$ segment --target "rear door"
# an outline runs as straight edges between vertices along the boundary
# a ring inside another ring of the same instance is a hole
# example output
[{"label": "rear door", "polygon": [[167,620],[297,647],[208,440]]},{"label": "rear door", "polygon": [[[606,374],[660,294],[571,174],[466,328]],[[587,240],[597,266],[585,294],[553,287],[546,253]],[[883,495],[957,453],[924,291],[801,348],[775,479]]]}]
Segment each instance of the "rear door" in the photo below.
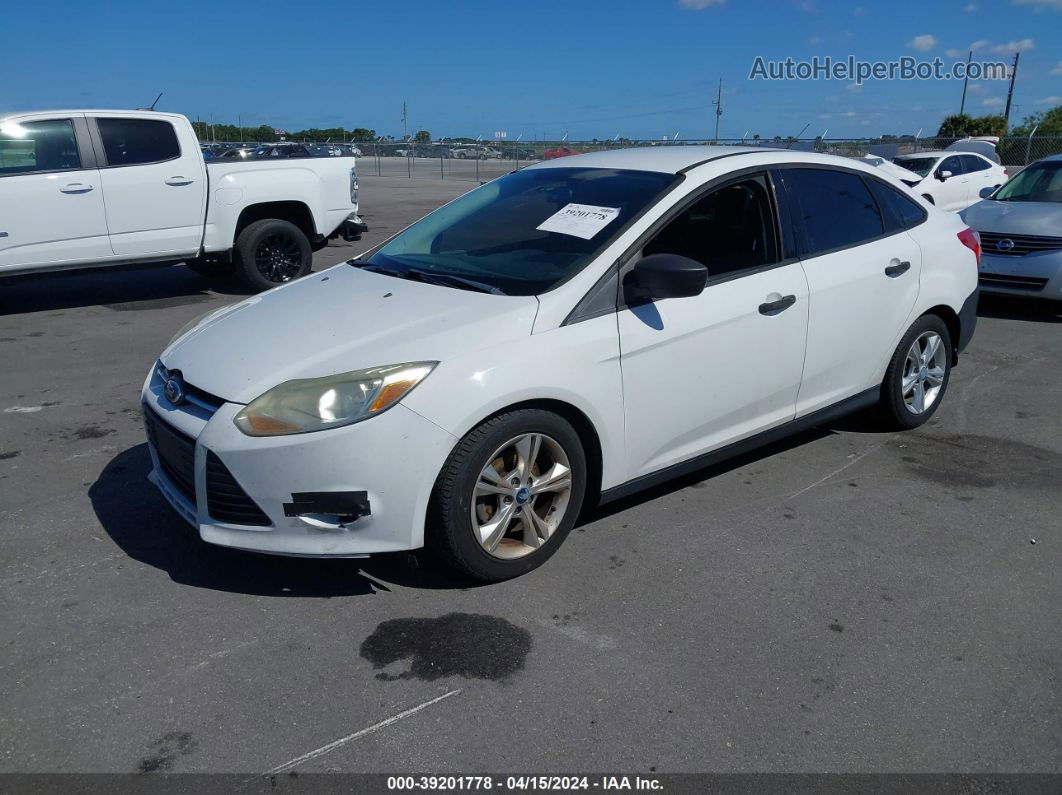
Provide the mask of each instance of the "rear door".
[{"label": "rear door", "polygon": [[993,162],[974,154],[964,154],[960,156],[968,182],[967,206],[979,200],[981,190],[985,188],[992,188],[1001,183],[997,180]]},{"label": "rear door", "polygon": [[34,117],[0,123],[0,270],[56,267],[101,261],[111,257],[101,183],[83,114],[70,114],[63,117],[50,118]]},{"label": "rear door", "polygon": [[206,196],[205,162],[190,131],[178,128],[167,118],[142,118],[118,115],[89,117],[90,128],[96,137],[97,150],[102,156],[101,171],[111,243],[114,253],[124,259],[149,258],[192,255],[198,251],[203,237]]},{"label": "rear door", "polygon": [[807,322],[807,284],[798,259],[786,255],[771,185],[765,172],[753,172],[705,189],[655,230],[627,265],[651,254],[670,253],[690,257],[707,266],[709,275],[705,290],[696,297],[641,301],[628,285],[618,316],[629,478],[647,475],[793,419],[803,360]]},{"label": "rear door", "polygon": [[806,357],[796,408],[798,417],[873,388],[882,357],[890,351],[898,332],[905,326],[918,294],[921,261],[921,251],[891,209],[882,210],[871,191],[875,178],[841,168],[797,166],[780,169],[796,228],[797,243],[810,290]]}]

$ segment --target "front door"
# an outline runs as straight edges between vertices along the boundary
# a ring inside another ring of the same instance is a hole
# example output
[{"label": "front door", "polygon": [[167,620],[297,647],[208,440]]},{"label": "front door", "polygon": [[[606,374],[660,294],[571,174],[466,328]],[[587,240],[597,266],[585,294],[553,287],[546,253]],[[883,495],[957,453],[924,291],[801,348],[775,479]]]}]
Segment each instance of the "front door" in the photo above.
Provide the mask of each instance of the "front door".
[{"label": "front door", "polygon": [[635,259],[655,253],[672,253],[690,257],[707,266],[710,275],[704,291],[698,296],[639,303],[629,290],[618,316],[623,384],[628,480],[679,463],[792,419],[803,364],[807,319],[807,285],[799,262],[780,262],[776,217],[765,174],[754,174],[709,190],[680,213],[647,242]]}]

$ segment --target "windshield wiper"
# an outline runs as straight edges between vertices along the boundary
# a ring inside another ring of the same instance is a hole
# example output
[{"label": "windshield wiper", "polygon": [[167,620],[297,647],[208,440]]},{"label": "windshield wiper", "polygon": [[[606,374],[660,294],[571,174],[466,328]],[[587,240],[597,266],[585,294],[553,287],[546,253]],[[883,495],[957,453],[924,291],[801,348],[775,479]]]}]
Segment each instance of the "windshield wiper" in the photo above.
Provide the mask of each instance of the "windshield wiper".
[{"label": "windshield wiper", "polygon": [[429,271],[411,268],[407,269],[392,269],[369,263],[363,264],[354,261],[350,262],[357,267],[372,272],[404,279],[419,281],[423,283],[457,288],[498,295],[507,295],[503,291],[494,286],[454,274]]}]

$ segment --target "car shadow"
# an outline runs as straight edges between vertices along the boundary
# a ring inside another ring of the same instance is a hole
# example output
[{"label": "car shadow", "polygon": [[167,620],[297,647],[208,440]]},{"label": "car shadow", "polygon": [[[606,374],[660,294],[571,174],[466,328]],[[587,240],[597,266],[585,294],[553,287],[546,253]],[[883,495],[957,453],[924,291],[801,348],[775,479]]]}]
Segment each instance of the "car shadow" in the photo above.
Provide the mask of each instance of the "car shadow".
[{"label": "car shadow", "polygon": [[321,559],[274,556],[229,549],[203,542],[196,531],[179,517],[147,479],[151,464],[146,442],[116,454],[89,489],[90,502],[103,529],[130,558],[165,571],[174,582],[198,588],[259,596],[323,598],[361,596],[390,591],[388,585],[426,589],[463,589],[476,586],[427,554],[386,554],[367,559]]},{"label": "car shadow", "polygon": [[979,317],[1033,322],[1062,323],[1062,301],[1053,301],[1045,299],[1015,297],[999,295],[982,294],[979,298],[977,313]]},{"label": "car shadow", "polygon": [[150,309],[204,302],[216,294],[240,297],[249,294],[237,285],[227,285],[209,281],[182,265],[165,266],[123,266],[87,271],[46,273],[7,277],[0,284],[0,315],[7,315],[95,306],[102,306],[117,311]]}]

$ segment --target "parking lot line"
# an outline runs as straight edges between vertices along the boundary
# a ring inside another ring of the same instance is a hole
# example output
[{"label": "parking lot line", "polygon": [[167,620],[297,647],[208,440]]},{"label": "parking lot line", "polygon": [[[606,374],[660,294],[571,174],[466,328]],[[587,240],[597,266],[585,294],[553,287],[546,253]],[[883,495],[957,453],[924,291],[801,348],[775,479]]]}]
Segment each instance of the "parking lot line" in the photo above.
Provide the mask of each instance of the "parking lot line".
[{"label": "parking lot line", "polygon": [[263,776],[273,775],[285,772],[303,763],[327,754],[336,749],[348,744],[413,715],[433,705],[462,692],[461,689],[455,689],[435,698],[420,704],[358,731],[333,741],[323,746],[286,762],[265,772]]}]

